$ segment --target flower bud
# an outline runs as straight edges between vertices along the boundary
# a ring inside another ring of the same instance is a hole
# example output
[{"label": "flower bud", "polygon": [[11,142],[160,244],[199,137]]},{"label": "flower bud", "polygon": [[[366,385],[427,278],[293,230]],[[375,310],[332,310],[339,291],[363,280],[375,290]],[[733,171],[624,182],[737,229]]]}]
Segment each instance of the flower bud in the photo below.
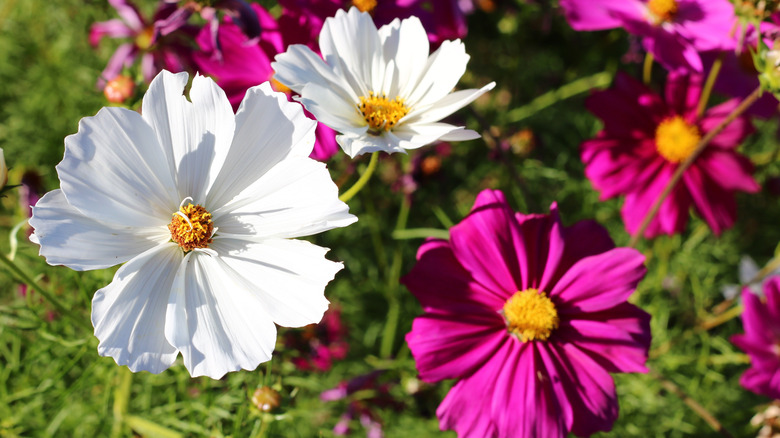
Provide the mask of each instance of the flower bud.
[{"label": "flower bud", "polygon": [[122,103],[132,96],[134,92],[135,85],[133,81],[130,77],[123,75],[118,75],[107,83],[104,89],[104,94],[107,100],[112,103]]},{"label": "flower bud", "polygon": [[271,412],[280,406],[281,400],[281,395],[275,390],[267,386],[263,386],[256,389],[250,401],[262,412]]}]

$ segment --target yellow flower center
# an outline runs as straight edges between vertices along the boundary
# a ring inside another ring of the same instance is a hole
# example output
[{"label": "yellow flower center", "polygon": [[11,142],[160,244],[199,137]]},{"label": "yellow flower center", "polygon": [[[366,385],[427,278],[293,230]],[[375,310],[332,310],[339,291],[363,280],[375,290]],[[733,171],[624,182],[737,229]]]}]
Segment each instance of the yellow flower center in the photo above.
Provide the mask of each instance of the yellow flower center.
[{"label": "yellow flower center", "polygon": [[352,5],[362,12],[367,12],[371,13],[377,7],[378,0],[352,0]]},{"label": "yellow flower center", "polygon": [[678,11],[678,5],[677,0],[650,0],[648,3],[648,8],[653,15],[657,18],[658,22],[670,21],[674,18]]},{"label": "yellow flower center", "polygon": [[380,134],[382,130],[387,131],[391,130],[395,124],[410,111],[405,105],[403,99],[397,96],[394,100],[388,100],[383,94],[381,97],[370,92],[368,97],[360,96],[360,104],[357,105],[358,110],[364,118],[369,126],[369,132],[373,134]]},{"label": "yellow flower center", "polygon": [[171,222],[168,226],[171,233],[171,239],[187,252],[197,248],[207,248],[212,241],[214,230],[214,226],[211,218],[212,216],[205,208],[200,205],[194,205],[190,202],[188,205],[180,207],[178,211],[173,214]]},{"label": "yellow flower center", "polygon": [[692,154],[700,140],[701,136],[697,127],[688,123],[681,116],[674,116],[665,119],[660,123],[656,129],[655,141],[658,153],[668,161],[672,163],[678,163],[685,160]]},{"label": "yellow flower center", "polygon": [[559,319],[555,306],[545,293],[532,288],[516,292],[505,304],[501,311],[506,321],[508,331],[524,342],[535,340],[547,340],[553,330],[557,329],[559,325]]},{"label": "yellow flower center", "polygon": [[140,49],[145,51],[151,47],[154,35],[154,26],[148,26],[141,31],[135,38],[135,45]]}]

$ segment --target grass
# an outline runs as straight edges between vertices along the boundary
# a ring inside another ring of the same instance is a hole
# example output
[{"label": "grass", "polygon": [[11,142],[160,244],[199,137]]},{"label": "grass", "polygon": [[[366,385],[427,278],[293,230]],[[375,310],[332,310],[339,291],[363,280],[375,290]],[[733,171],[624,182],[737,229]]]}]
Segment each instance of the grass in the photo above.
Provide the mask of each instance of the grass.
[{"label": "grass", "polygon": [[[340,382],[375,369],[387,369],[382,377],[398,407],[377,410],[387,437],[454,436],[453,432],[439,432],[434,410],[453,382],[427,386],[417,379],[414,363],[403,337],[422,308],[397,280],[410,269],[422,236],[440,234],[464,217],[480,189],[501,188],[519,212],[544,212],[557,201],[565,224],[592,218],[603,224],[619,246],[629,242],[619,215],[620,200],[601,202],[584,175],[577,145],[598,131],[600,123],[583,108],[589,86],[582,78],[597,78],[591,86],[601,86],[620,69],[640,78],[642,62],[622,63],[630,41],[622,30],[575,34],[554,6],[541,2],[502,4],[496,12],[471,14],[466,45],[472,57],[464,88],[496,80],[498,88],[456,115],[470,127],[506,139],[524,129],[533,134],[533,147],[514,151],[499,159],[490,138],[455,144],[438,171],[420,180],[406,211],[403,195],[393,187],[417,154],[432,154],[433,146],[406,155],[381,156],[373,179],[349,204],[360,220],[354,225],[310,238],[314,242],[332,249],[328,258],[344,261],[345,268],[325,291],[329,299],[341,307],[350,347],[347,357],[322,374],[295,370],[281,341],[270,367],[228,374],[224,379],[191,378],[181,363],[156,376],[143,372],[133,375],[97,353],[97,341],[88,325],[93,292],[109,283],[116,269],[82,272],[47,265],[24,235],[24,228],[12,234],[13,227],[26,219],[16,189],[7,191],[0,205],[0,251],[9,254],[14,238],[19,242],[14,262],[69,309],[62,313],[38,293],[19,294],[19,280],[8,268],[0,271],[0,437],[55,436],[242,437],[260,434],[283,437],[329,437],[347,402],[321,402],[319,394]],[[737,283],[737,266],[742,255],[750,255],[762,265],[773,258],[780,235],[780,202],[767,188],[758,194],[739,196],[739,222],[718,238],[695,216],[683,234],[640,243],[649,271],[632,300],[652,315],[653,342],[648,366],[697,400],[737,437],[757,433],[748,421],[770,401],[742,389],[737,381],[749,362],[727,339],[743,329],[737,317],[711,329],[700,328],[722,301],[722,286]],[[95,51],[86,43],[90,23],[115,17],[105,2],[66,0],[7,0],[0,7],[0,142],[11,169],[9,182],[16,185],[25,171],[40,172],[47,191],[59,187],[54,167],[63,155],[63,138],[75,132],[79,118],[94,115],[105,102],[93,84],[116,44],[108,42]],[[652,375],[615,375],[622,413],[609,436],[674,437],[719,435]],[[758,131],[741,148],[756,161],[759,183],[771,183],[777,175],[775,120],[758,123]],[[280,391],[283,404],[272,414],[261,413],[249,403],[254,389],[265,382]],[[335,181],[341,179],[354,164],[341,154],[328,163]],[[658,87],[664,74],[657,68],[653,75]],[[356,162],[359,168],[368,164],[367,155]],[[365,433],[353,422],[356,435]]]}]

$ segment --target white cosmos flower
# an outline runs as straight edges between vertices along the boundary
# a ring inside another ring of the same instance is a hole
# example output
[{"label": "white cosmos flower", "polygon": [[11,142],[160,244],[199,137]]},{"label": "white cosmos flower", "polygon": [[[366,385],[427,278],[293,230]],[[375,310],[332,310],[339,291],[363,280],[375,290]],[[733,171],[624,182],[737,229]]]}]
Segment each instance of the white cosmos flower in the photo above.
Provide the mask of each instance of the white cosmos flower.
[{"label": "white cosmos flower", "polygon": [[321,31],[319,42],[323,60],[305,45],[290,45],[286,52],[276,56],[272,67],[275,71],[275,79],[300,94],[299,101],[321,122],[342,133],[335,138],[350,157],[373,151],[399,152],[420,147],[438,140],[455,141],[479,138],[479,133],[439,121],[494,87],[494,82],[482,88],[451,92],[465,71],[469,57],[461,40],[444,41],[437,51],[429,56],[429,44],[425,30],[417,17],[394,21],[378,30],[369,14],[360,12],[354,7],[347,12],[339,10],[335,17],[327,18]]},{"label": "white cosmos flower", "polygon": [[93,299],[92,322],[99,342],[98,352],[135,371],[142,370],[158,373],[171,366],[180,352],[191,375],[218,378],[231,371],[253,368],[270,359],[276,341],[276,325],[296,327],[318,322],[328,306],[323,288],[343,266],[324,258],[327,249],[293,238],[347,225],[357,220],[337,197],[337,190],[324,165],[308,158],[313,147],[316,123],[307,119],[299,105],[287,101],[284,94],[273,92],[268,83],[249,89],[236,115],[224,93],[210,78],[195,76],[188,99],[182,94],[189,76],[163,71],[153,80],[143,100],[142,115],[122,108],[104,108],[94,116],[80,120],[78,133],[65,138],[65,156],[56,168],[62,187],[46,194],[35,206],[30,224],[36,229],[32,239],[50,265],[64,265],[77,270],[100,269],[123,263],[109,285],[97,291]]}]

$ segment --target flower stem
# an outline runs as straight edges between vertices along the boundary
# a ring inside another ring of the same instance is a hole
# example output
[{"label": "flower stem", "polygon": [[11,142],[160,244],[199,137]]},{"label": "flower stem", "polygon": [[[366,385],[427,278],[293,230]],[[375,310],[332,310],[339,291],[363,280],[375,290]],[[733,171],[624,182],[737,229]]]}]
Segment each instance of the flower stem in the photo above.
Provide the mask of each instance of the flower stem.
[{"label": "flower stem", "polygon": [[677,385],[654,370],[650,370],[649,374],[659,382],[663,388],[677,396],[697,414],[701,418],[711,426],[715,431],[719,432],[722,436],[730,438],[735,438],[714,416],[695,400],[686,393]]},{"label": "flower stem", "polygon": [[653,53],[647,52],[644,60],[643,69],[643,82],[645,85],[649,85],[651,81],[652,77],[652,68],[654,60]]},{"label": "flower stem", "polygon": [[713,86],[717,78],[722,65],[724,52],[721,52],[718,57],[714,61],[702,90],[697,108],[697,117],[701,118],[705,110],[710,97]]},{"label": "flower stem", "polygon": [[339,200],[346,203],[352,198],[365,186],[372,175],[374,171],[377,166],[379,152],[374,152],[371,156],[368,166],[366,169],[352,187],[351,187],[339,197]]},{"label": "flower stem", "polygon": [[0,259],[10,270],[17,278],[18,281],[26,284],[43,297],[64,316],[69,318],[78,325],[90,331],[93,331],[91,325],[81,318],[72,313],[72,311],[66,307],[52,294],[41,287],[26,273],[11,260],[4,253],[0,252]]},{"label": "flower stem", "polygon": [[127,367],[119,366],[118,371],[120,382],[114,393],[114,397],[113,412],[114,422],[112,426],[111,437],[119,437],[121,434],[125,415],[128,410],[128,405],[131,391],[133,374]]},{"label": "flower stem", "polygon": [[697,158],[714,137],[752,105],[759,97],[762,89],[758,87],[748,96],[725,118],[716,127],[705,134],[696,146],[695,150],[678,166],[675,172],[663,191],[644,218],[639,228],[630,239],[629,246],[636,247],[639,240],[659,210],[662,204],[682,177],[684,173]]},{"label": "flower stem", "polygon": [[[395,248],[388,278],[387,290],[388,312],[380,349],[380,357],[384,358],[388,358],[392,356],[396,333],[400,316],[400,302],[398,298],[399,281],[402,265],[402,248],[403,242],[398,241]],[[396,225],[394,232],[405,229],[407,224],[411,203],[409,196],[403,196],[401,205]]]}]

